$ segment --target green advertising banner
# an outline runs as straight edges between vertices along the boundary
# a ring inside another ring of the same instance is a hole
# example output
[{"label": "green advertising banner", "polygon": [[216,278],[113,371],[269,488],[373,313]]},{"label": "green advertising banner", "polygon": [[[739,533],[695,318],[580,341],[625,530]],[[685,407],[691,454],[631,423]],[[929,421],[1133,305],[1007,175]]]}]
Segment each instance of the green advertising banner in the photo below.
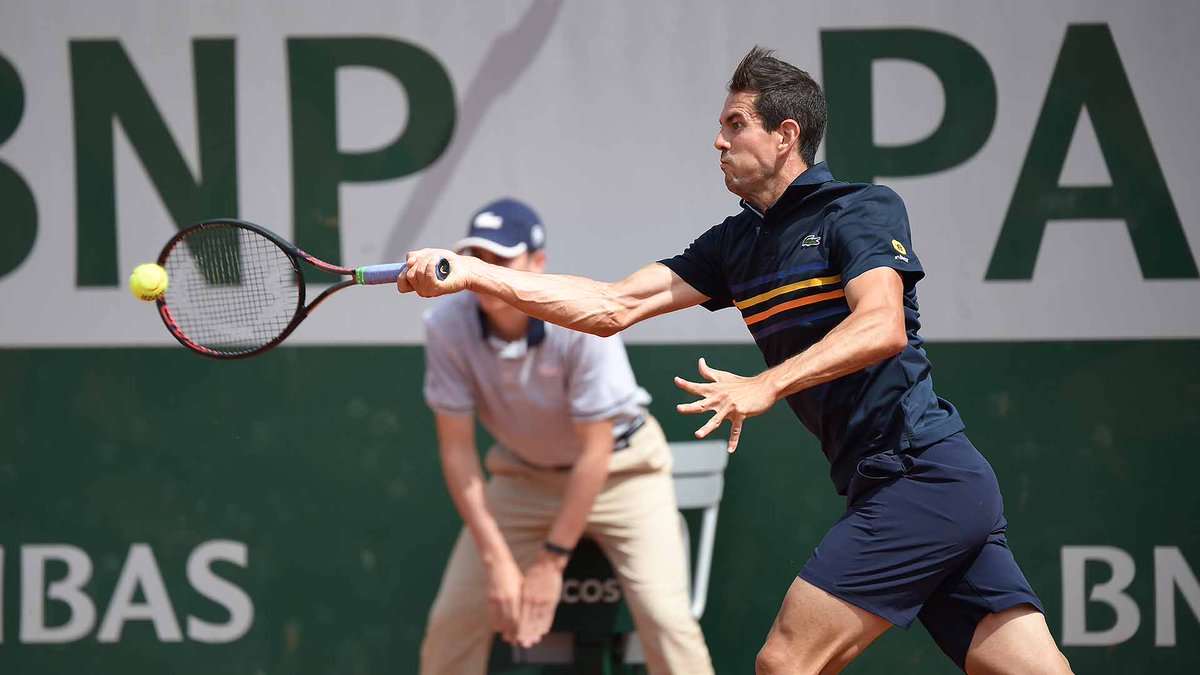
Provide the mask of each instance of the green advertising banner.
[{"label": "green advertising banner", "polygon": [[[0,427],[6,436],[0,460],[1,673],[414,673],[423,623],[459,522],[441,481],[431,416],[421,400],[422,354],[419,348],[287,348],[248,362],[216,363],[176,349],[16,350],[0,351]],[[996,468],[1005,496],[1012,548],[1047,609],[1051,628],[1079,673],[1188,672],[1200,657],[1200,592],[1194,571],[1200,562],[1200,509],[1189,468],[1200,436],[1200,342],[1149,343],[949,343],[930,346],[938,390],[961,408],[970,435]],[[748,424],[740,450],[730,459],[703,628],[719,673],[748,672],[791,580],[840,509],[818,447],[782,405]],[[687,440],[698,421],[672,412],[684,397],[670,379],[693,374],[697,357],[736,372],[755,372],[762,362],[751,346],[630,347],[632,362],[671,440]],[[846,672],[955,673],[921,628],[890,631]]]}]

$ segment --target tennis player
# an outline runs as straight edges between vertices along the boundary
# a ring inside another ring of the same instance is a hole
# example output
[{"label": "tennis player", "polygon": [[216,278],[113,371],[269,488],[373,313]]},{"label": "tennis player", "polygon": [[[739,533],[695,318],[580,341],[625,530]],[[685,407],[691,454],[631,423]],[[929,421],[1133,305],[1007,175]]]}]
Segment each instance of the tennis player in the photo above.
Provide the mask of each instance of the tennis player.
[{"label": "tennis player", "polygon": [[[651,673],[706,674],[713,670],[698,622],[690,614],[686,561],[672,479],[670,450],[658,422],[645,410],[650,396],[637,385],[621,341],[580,333],[534,319],[493,296],[466,293],[440,302],[426,314],[426,400],[435,413],[441,460],[448,489],[465,525],[453,550],[429,617],[421,654],[421,672],[431,675],[484,673],[495,632],[511,643],[529,648],[549,631],[561,592],[564,567],[581,535],[592,537],[608,557],[621,584]],[[457,250],[492,266],[535,275],[545,268],[545,230],[533,210],[507,198],[485,206],[474,216],[468,236],[457,244]],[[485,458],[490,479],[485,482],[476,450],[476,417],[496,440]]]},{"label": "tennis player", "polygon": [[432,269],[446,252],[427,250],[408,254],[409,271],[398,279],[398,290],[434,296],[466,289],[502,300],[535,317],[578,330],[607,336],[652,316],[700,304],[711,310],[736,306],[770,368],[750,378],[698,364],[703,383],[677,379],[677,385],[700,399],[677,407],[681,413],[715,413],[696,433],[704,438],[726,420],[731,422],[729,450],[736,449],[745,420],[763,413],[781,398],[820,440],[837,492],[847,497],[846,509],[794,579],[755,665],[759,674],[837,672],[893,624],[906,628],[918,618],[949,657],[969,673],[1070,673],[1047,627],[1041,605],[1008,549],[1001,494],[992,469],[963,433],[964,424],[953,405],[933,393],[930,365],[920,338],[916,285],[924,273],[913,246],[906,210],[898,194],[883,186],[837,182],[826,165],[814,160],[828,118],[823,93],[808,74],[756,47],[742,59],[730,82],[715,143],[727,188],[741,199],[741,210],[698,237],[682,254],[642,268],[621,282],[603,283],[577,277],[529,274],[472,260],[451,259],[453,275],[439,282]]}]

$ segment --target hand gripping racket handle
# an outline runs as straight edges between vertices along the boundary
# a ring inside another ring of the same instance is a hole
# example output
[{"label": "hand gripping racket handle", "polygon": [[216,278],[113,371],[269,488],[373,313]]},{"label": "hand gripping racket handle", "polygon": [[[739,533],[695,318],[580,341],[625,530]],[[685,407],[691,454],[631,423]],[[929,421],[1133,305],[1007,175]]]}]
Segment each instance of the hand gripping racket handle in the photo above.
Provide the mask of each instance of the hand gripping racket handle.
[{"label": "hand gripping racket handle", "polygon": [[[406,263],[389,263],[356,268],[354,275],[356,284],[369,285],[394,284],[399,276],[404,273],[407,267]],[[445,280],[450,275],[450,265],[447,259],[443,258],[438,263],[435,273],[439,281]]]}]

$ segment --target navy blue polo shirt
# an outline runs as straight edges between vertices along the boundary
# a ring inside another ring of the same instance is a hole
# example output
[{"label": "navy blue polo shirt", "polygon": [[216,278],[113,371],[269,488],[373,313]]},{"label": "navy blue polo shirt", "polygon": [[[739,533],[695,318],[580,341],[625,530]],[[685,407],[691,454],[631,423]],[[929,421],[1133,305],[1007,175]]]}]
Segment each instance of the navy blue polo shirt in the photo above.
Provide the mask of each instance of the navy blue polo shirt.
[{"label": "navy blue polo shirt", "polygon": [[743,210],[703,233],[680,255],[660,261],[709,300],[702,305],[712,311],[732,306],[738,309],[770,368],[814,345],[850,314],[843,287],[860,274],[878,267],[891,267],[900,273],[904,283],[904,310],[908,344],[900,354],[856,372],[786,397],[787,403],[799,419],[820,441],[839,494],[845,494],[859,459],[882,451],[924,447],[964,429],[956,408],[933,392],[930,363],[922,346],[916,284],[925,274],[912,248],[906,208],[897,193],[883,186],[835,181],[823,161],[803,172],[764,214],[742,201]]}]

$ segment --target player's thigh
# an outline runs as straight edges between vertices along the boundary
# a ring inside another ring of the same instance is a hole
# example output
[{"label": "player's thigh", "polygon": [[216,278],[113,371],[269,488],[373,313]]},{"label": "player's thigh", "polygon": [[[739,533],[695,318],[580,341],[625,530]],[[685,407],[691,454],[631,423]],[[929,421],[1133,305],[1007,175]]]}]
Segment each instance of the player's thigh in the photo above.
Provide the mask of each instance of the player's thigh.
[{"label": "player's thigh", "polygon": [[977,626],[966,659],[966,670],[970,675],[1013,674],[1059,674],[1071,672],[1069,664],[1056,645],[1045,621],[1044,615],[1031,605],[1025,604],[985,616]]},{"label": "player's thigh", "polygon": [[891,626],[889,622],[867,611],[833,596],[797,576],[793,582],[756,661],[756,673],[763,674],[837,673]]}]

